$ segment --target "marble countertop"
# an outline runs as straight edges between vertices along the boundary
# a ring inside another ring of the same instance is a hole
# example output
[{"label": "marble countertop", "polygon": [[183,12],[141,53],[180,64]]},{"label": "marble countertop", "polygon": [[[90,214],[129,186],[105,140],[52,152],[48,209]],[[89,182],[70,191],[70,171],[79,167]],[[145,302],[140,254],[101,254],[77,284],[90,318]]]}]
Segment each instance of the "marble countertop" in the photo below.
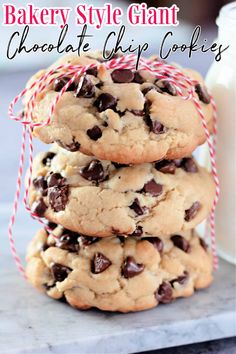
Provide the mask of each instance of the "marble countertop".
[{"label": "marble countertop", "polygon": [[[236,288],[235,267],[221,260],[219,270],[215,275],[215,280],[210,288],[196,293],[193,297],[186,299],[180,299],[167,306],[162,305],[152,310],[130,314],[113,314],[92,310],[86,312],[74,310],[67,305],[50,299],[44,295],[37,293],[17,272],[9,251],[8,241],[6,235],[6,228],[9,215],[9,205],[0,205],[0,213],[3,224],[1,243],[0,272],[1,276],[0,289],[0,352],[6,354],[10,353],[21,354],[76,353],[131,353],[176,346],[236,336]],[[27,244],[32,237],[34,232],[39,226],[29,218],[27,214],[20,209],[15,235],[17,248],[22,258]],[[202,353],[198,351],[194,353]]]}]

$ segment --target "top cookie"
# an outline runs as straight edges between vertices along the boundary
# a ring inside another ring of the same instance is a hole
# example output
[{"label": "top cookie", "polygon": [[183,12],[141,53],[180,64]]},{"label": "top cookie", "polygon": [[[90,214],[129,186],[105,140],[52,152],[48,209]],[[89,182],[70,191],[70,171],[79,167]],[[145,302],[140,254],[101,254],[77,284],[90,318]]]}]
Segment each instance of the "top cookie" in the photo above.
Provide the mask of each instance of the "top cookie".
[{"label": "top cookie", "polygon": [[[75,56],[67,56],[56,62],[52,67],[56,67],[61,64],[84,65],[95,63],[97,68],[88,70],[79,86],[77,81],[62,96],[57,104],[49,126],[39,127],[34,127],[34,135],[46,143],[56,142],[67,150],[74,151],[79,150],[88,155],[92,155],[104,160],[109,160],[120,163],[132,164],[155,161],[162,159],[173,159],[180,158],[190,155],[197,146],[205,142],[206,138],[199,115],[193,103],[185,100],[178,95],[174,86],[166,81],[159,81],[153,76],[145,71],[117,70],[107,70],[99,57],[96,59],[90,55],[81,57]],[[54,74],[55,80],[41,93],[37,95],[32,118],[37,122],[44,121],[49,117],[50,108],[58,93],[69,80],[65,70],[65,75],[58,80],[58,72]],[[184,69],[183,72],[190,77],[199,81],[199,85],[196,85],[196,96],[201,106],[210,130],[212,125],[212,106],[201,76],[193,70]],[[29,84],[46,72],[41,71],[30,79]],[[33,93],[29,91],[24,102],[26,103]]]}]

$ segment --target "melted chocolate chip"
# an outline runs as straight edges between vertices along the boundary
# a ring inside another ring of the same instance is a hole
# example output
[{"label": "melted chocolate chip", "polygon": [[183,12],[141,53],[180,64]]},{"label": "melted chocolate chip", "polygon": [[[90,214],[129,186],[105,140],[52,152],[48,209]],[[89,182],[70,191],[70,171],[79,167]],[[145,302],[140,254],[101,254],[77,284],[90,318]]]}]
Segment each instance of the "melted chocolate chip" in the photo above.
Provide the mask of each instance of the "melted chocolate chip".
[{"label": "melted chocolate chip", "polygon": [[199,98],[199,100],[206,104],[209,104],[210,102],[210,97],[205,86],[198,84],[195,87],[195,91],[197,94]]},{"label": "melted chocolate chip", "polygon": [[192,173],[196,173],[198,172],[198,168],[193,158],[189,157],[190,158],[183,158],[182,160],[181,167],[187,172]]},{"label": "melted chocolate chip", "polygon": [[173,235],[171,238],[172,243],[173,241],[174,246],[175,246],[180,249],[187,253],[189,253],[191,248],[189,243],[183,236],[179,235]]},{"label": "melted chocolate chip", "polygon": [[67,250],[71,252],[78,252],[80,248],[79,246],[78,239],[80,236],[78,233],[70,231],[71,230],[64,230],[63,234],[60,237],[56,242],[56,247]]},{"label": "melted chocolate chip", "polygon": [[122,236],[118,235],[117,238],[119,239],[121,244],[123,244],[125,241],[126,237],[124,236]]},{"label": "melted chocolate chip", "polygon": [[166,129],[163,124],[156,120],[153,121],[150,116],[145,116],[144,119],[145,122],[153,133],[157,134],[161,134],[166,133]]},{"label": "melted chocolate chip", "polygon": [[51,269],[53,276],[55,280],[56,281],[61,282],[66,279],[71,271],[71,268],[67,267],[57,263],[54,263],[51,267]]},{"label": "melted chocolate chip", "polygon": [[47,182],[49,188],[51,187],[58,186],[62,186],[66,184],[66,178],[62,177],[60,173],[54,173],[50,175],[49,176]]},{"label": "melted chocolate chip", "polygon": [[101,129],[97,126],[95,126],[92,128],[87,130],[87,134],[90,138],[91,139],[95,141],[97,141],[100,137],[101,139],[102,133]]},{"label": "melted chocolate chip", "polygon": [[179,283],[180,285],[184,285],[187,281],[189,277],[189,273],[186,271],[184,271],[183,275],[179,276],[176,278],[170,281],[171,286],[172,286],[173,288],[175,283]]},{"label": "melted chocolate chip", "polygon": [[134,74],[133,82],[140,84],[144,83],[144,79],[143,78],[139,72],[140,71],[136,71]]},{"label": "melted chocolate chip", "polygon": [[96,106],[99,112],[100,112],[104,111],[108,109],[114,109],[116,106],[117,100],[115,97],[108,93],[103,93],[95,100],[94,104],[95,108]]},{"label": "melted chocolate chip", "polygon": [[80,144],[78,142],[74,141],[70,144],[65,144],[59,140],[57,140],[55,141],[59,144],[58,145],[67,150],[71,152],[74,152],[79,151],[80,147]]},{"label": "melted chocolate chip", "polygon": [[47,189],[47,183],[46,179],[42,176],[40,176],[36,178],[33,181],[33,185],[35,189],[40,191],[44,193]]},{"label": "melted chocolate chip", "polygon": [[79,240],[80,244],[86,247],[87,246],[88,246],[99,241],[99,238],[97,237],[81,236]]},{"label": "melted chocolate chip", "polygon": [[149,92],[149,91],[154,90],[159,93],[162,93],[161,89],[159,87],[152,85],[153,86],[149,86],[143,89],[142,92],[144,96]]},{"label": "melted chocolate chip", "polygon": [[155,168],[159,171],[165,174],[174,174],[176,169],[176,165],[175,165],[174,161],[168,160],[163,160],[155,163]]},{"label": "melted chocolate chip", "polygon": [[141,237],[143,233],[143,229],[142,226],[138,226],[135,230],[130,236],[137,237]]},{"label": "melted chocolate chip", "polygon": [[189,222],[190,221],[196,216],[201,207],[201,204],[197,201],[192,204],[192,205],[189,209],[185,210],[185,221]]},{"label": "melted chocolate chip", "polygon": [[97,274],[101,273],[107,269],[112,263],[111,262],[104,254],[100,253],[96,253],[94,256],[91,267],[92,273]]},{"label": "melted chocolate chip", "polygon": [[97,77],[98,71],[97,67],[93,67],[95,68],[90,68],[86,70],[86,72],[89,76],[90,75]]},{"label": "melted chocolate chip", "polygon": [[163,242],[160,238],[156,237],[146,237],[142,239],[145,240],[153,244],[153,245],[157,250],[160,253],[162,253],[164,248],[164,246]]},{"label": "melted chocolate chip", "polygon": [[170,303],[172,300],[172,292],[173,294],[172,288],[169,282],[165,281],[159,286],[159,287],[154,294],[157,301],[164,304]]},{"label": "melted chocolate chip", "polygon": [[130,205],[130,208],[138,215],[142,215],[146,213],[147,213],[148,209],[146,206],[141,207],[143,206],[141,206],[139,201],[138,198],[135,198],[134,202]]},{"label": "melted chocolate chip", "polygon": [[[47,222],[47,225],[50,230],[54,230],[58,225],[55,223],[51,222]],[[48,232],[47,229],[46,231]]]},{"label": "melted chocolate chip", "polygon": [[[64,76],[65,77],[56,78],[54,81],[53,87],[54,91],[58,92],[61,91],[64,86],[68,83],[71,78]],[[76,84],[74,82],[68,87],[67,91],[74,91],[76,88]]]},{"label": "melted chocolate chip", "polygon": [[182,161],[182,159],[174,159],[173,162],[175,163],[176,167],[181,167]]},{"label": "melted chocolate chip", "polygon": [[164,187],[160,184],[157,184],[153,178],[152,180],[146,183],[143,188],[144,192],[147,193],[151,194],[151,195],[156,197],[162,194],[163,188]]},{"label": "melted chocolate chip", "polygon": [[105,179],[105,175],[103,167],[100,161],[98,160],[92,160],[87,166],[80,170],[80,173],[82,177],[90,181],[100,182],[104,180]]},{"label": "melted chocolate chip", "polygon": [[162,80],[164,81],[157,81],[156,83],[157,87],[159,87],[160,88],[162,92],[167,93],[173,96],[176,96],[177,95],[177,91],[174,85],[168,81]]},{"label": "melted chocolate chip", "polygon": [[134,75],[132,71],[128,69],[116,69],[111,73],[111,77],[113,81],[113,82],[118,83],[128,83],[133,81],[134,77]]},{"label": "melted chocolate chip", "polygon": [[69,186],[67,185],[64,185],[60,186],[56,186],[49,188],[48,192],[49,202],[50,205],[55,212],[57,212],[65,210],[66,205],[68,201],[69,193]]},{"label": "melted chocolate chip", "polygon": [[130,110],[131,113],[137,116],[145,116],[145,111],[143,110]]},{"label": "melted chocolate chip", "polygon": [[32,213],[38,216],[39,217],[43,217],[47,208],[46,204],[44,202],[43,198],[38,199],[40,200],[35,201],[32,205],[31,209]]},{"label": "melted chocolate chip", "polygon": [[208,246],[205,241],[201,238],[199,238],[199,242],[202,248],[206,251],[208,250]]},{"label": "melted chocolate chip", "polygon": [[128,256],[125,261],[122,268],[122,275],[126,278],[131,278],[138,275],[142,272],[143,272],[144,268],[145,268],[143,264],[136,263],[134,257],[130,256]]},{"label": "melted chocolate chip", "polygon": [[82,84],[78,86],[77,90],[75,94],[76,97],[90,98],[94,97],[95,93],[95,87],[92,82],[89,78],[85,76],[83,79]]},{"label": "melted chocolate chip", "polygon": [[56,154],[52,152],[48,152],[44,158],[43,157],[42,164],[44,165],[48,167],[52,166],[51,165],[51,162],[53,158],[54,158]]}]

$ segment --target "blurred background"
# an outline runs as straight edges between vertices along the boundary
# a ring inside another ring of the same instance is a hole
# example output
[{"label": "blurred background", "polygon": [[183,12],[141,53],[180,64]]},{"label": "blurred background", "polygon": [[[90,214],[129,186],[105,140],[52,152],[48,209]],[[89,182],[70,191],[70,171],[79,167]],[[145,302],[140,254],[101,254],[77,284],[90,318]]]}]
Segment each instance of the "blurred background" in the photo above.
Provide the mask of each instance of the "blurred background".
[{"label": "blurred background", "polygon": [[[35,71],[48,65],[58,56],[54,53],[50,53],[43,54],[37,53],[20,55],[13,60],[6,59],[6,48],[10,37],[14,31],[18,31],[22,33],[23,27],[12,26],[6,27],[0,26],[0,76],[1,80],[0,91],[0,112],[1,116],[0,139],[1,144],[0,155],[0,164],[1,168],[0,179],[0,206],[1,220],[6,224],[9,217],[9,207],[12,203],[16,182],[21,136],[21,127],[19,123],[9,121],[7,114],[7,110],[9,103],[13,98],[17,94],[23,89],[25,84],[28,79]],[[199,24],[202,26],[201,43],[205,38],[210,45],[214,41],[217,35],[217,29],[215,21],[221,7],[225,4],[231,2],[224,0],[203,0],[205,1],[193,0],[189,1],[183,0],[169,1],[162,0],[158,1],[151,1],[145,2],[150,6],[171,6],[174,2],[180,9],[178,16],[180,23],[179,27],[147,27],[145,28],[137,26],[133,27],[127,26],[126,41],[128,44],[133,38],[136,45],[147,41],[149,44],[149,54],[153,54],[158,51],[161,42],[166,31],[172,30],[174,34],[174,42],[179,43],[189,43],[191,34],[195,26]],[[175,54],[168,58],[172,61],[176,61],[182,65],[194,68],[198,70],[205,75],[213,60],[213,55],[209,53],[203,55],[199,52],[194,54],[190,60],[187,53]],[[53,27],[31,27],[27,45],[34,43],[56,42],[61,29]],[[112,29],[112,27],[107,27],[97,31],[92,28],[88,28],[88,32],[97,35],[93,38],[92,45],[93,48],[101,48],[107,35]],[[55,0],[35,1],[30,2],[38,6],[66,6],[75,7],[78,3],[82,3],[78,0],[72,0],[68,1],[64,0],[59,1]],[[69,23],[69,33],[66,42],[76,44],[76,35],[81,34],[81,28],[75,25],[75,17],[71,12]],[[134,1],[126,1],[109,1],[115,6],[120,6],[126,9],[129,3]],[[95,1],[82,1],[86,3],[96,6],[103,6],[107,1],[93,0]],[[35,140],[35,150],[44,150],[48,147]],[[26,2],[16,0],[12,0],[11,3],[17,6],[25,6]],[[0,10],[0,23],[2,23],[2,7]],[[24,223],[26,219],[18,218],[19,222]]]}]

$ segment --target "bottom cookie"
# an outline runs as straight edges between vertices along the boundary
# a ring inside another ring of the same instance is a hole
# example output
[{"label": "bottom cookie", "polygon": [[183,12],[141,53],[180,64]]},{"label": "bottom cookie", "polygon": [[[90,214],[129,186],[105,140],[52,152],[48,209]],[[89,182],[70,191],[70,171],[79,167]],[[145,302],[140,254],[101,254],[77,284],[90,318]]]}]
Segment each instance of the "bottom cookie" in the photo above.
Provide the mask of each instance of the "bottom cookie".
[{"label": "bottom cookie", "polygon": [[160,303],[169,303],[179,297],[187,297],[192,295],[195,289],[206,288],[212,281],[212,258],[204,241],[193,230],[177,235],[147,238],[114,236],[107,238],[101,238],[85,237],[57,226],[53,232],[57,238],[50,235],[42,228],[30,243],[27,254],[27,265],[26,272],[28,279],[34,286],[54,299],[64,298],[72,306],[78,309],[86,309],[94,307],[107,311],[116,311],[125,312],[145,310],[156,306]]}]

